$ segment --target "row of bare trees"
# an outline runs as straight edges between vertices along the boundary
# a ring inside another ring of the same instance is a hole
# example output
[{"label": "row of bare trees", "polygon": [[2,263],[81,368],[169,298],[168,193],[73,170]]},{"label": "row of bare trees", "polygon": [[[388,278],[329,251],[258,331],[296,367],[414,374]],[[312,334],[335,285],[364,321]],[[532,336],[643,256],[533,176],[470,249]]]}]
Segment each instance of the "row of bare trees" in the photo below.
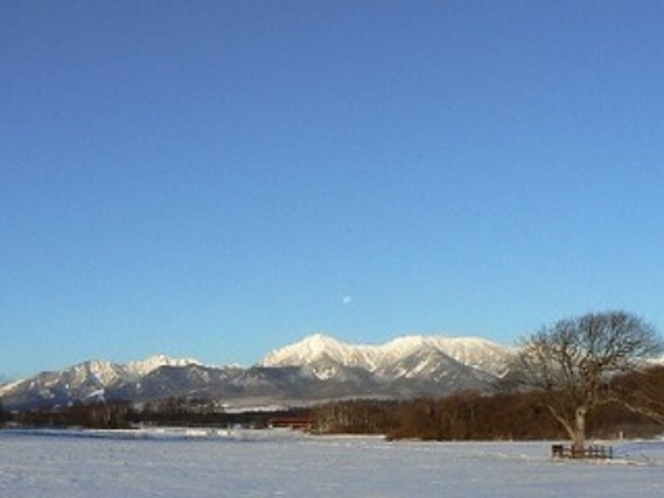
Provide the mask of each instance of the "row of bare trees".
[{"label": "row of bare trees", "polygon": [[106,429],[120,429],[129,428],[137,419],[137,413],[129,402],[123,401],[107,401],[109,402],[75,403],[66,407],[25,410],[11,414],[8,420],[21,426],[32,427],[75,427]]},{"label": "row of bare trees", "polygon": [[[452,440],[560,440],[568,437],[564,427],[550,414],[546,393],[531,391],[494,394],[490,397],[468,392],[439,399],[426,398],[406,401],[358,400],[331,403],[314,408],[317,429],[324,433],[346,433],[381,434],[393,439]],[[587,414],[586,433],[595,438],[646,437],[661,433],[664,428],[650,417],[628,410],[621,404],[606,404]],[[647,382],[651,389],[658,390],[661,399],[664,395],[664,368],[657,367],[638,375],[648,377]],[[636,383],[641,384],[644,380],[629,375],[618,384],[626,389]]]},{"label": "row of bare trees", "polygon": [[[212,402],[204,399],[181,397],[171,397],[162,400],[135,405],[128,401],[118,400],[98,401],[90,403],[76,403],[66,406],[27,410],[11,413],[5,413],[8,421],[21,426],[30,427],[76,427],[100,429],[123,429],[141,425],[160,426],[217,427],[240,426],[258,428],[267,427],[273,418],[310,418],[310,411],[305,408],[296,408],[274,412],[264,411],[226,412]],[[3,420],[0,413],[0,426]]]}]

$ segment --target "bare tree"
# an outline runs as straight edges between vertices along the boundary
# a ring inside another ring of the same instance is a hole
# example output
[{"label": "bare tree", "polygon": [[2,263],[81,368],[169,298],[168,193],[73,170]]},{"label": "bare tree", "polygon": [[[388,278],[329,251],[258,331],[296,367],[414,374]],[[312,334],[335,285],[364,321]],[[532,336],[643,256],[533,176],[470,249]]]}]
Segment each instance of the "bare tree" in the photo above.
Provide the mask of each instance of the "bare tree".
[{"label": "bare tree", "polygon": [[586,417],[589,411],[601,404],[616,401],[620,395],[611,389],[611,381],[616,375],[638,371],[645,365],[645,360],[658,354],[664,349],[664,345],[653,327],[639,318],[622,311],[612,311],[603,313],[589,314],[576,318],[562,320],[524,339],[521,348],[514,361],[513,370],[515,377],[526,386],[543,391],[546,405],[553,416],[564,428],[572,441],[575,450],[582,450],[585,444],[586,432]]}]

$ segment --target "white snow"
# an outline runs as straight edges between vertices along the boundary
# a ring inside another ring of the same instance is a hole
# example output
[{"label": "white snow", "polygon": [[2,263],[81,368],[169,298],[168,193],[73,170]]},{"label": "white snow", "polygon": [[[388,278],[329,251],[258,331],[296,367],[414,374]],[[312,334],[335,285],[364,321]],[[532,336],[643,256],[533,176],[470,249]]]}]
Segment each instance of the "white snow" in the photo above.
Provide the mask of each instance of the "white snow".
[{"label": "white snow", "polygon": [[123,366],[129,374],[137,376],[143,376],[163,366],[175,366],[179,367],[191,365],[201,365],[198,360],[190,358],[172,358],[162,354],[158,354],[150,357],[144,360],[134,361],[129,362],[124,365]]},{"label": "white snow", "polygon": [[312,363],[323,358],[328,358],[348,366],[359,366],[364,367],[369,361],[374,348],[367,346],[360,346],[350,345],[339,341],[332,337],[322,334],[314,334],[294,344],[289,345],[269,353],[260,364],[264,366],[298,366]]},{"label": "white snow", "polygon": [[26,380],[24,379],[20,379],[7,384],[5,384],[0,386],[0,397],[9,392],[21,384]]},{"label": "white snow", "polygon": [[[413,335],[396,338],[382,345],[358,345],[345,343],[324,334],[314,334],[298,342],[273,351],[266,355],[260,364],[264,366],[300,366],[314,363],[328,359],[345,366],[362,368],[371,372],[388,371],[397,363],[408,356],[419,354],[424,358],[432,352],[442,353],[460,363],[494,375],[500,376],[505,373],[507,357],[513,352],[510,348],[476,337],[458,337]],[[416,373],[424,374],[426,369],[424,364]]]},{"label": "white snow", "polygon": [[116,432],[30,432],[0,431],[0,496],[19,498],[41,496],[52,498],[101,497],[265,497],[269,496],[364,497],[410,497],[414,496],[483,497],[581,496],[586,497],[661,496],[664,491],[664,443],[660,441],[620,442],[614,446],[620,459],[602,462],[555,461],[549,457],[550,443],[446,443],[388,442],[376,437],[313,437],[287,431],[178,430]]},{"label": "white snow", "polygon": [[110,384],[120,378],[122,373],[118,366],[108,361],[102,360],[91,360],[73,368],[74,376],[73,384],[76,386],[81,386],[91,375],[98,381],[100,385],[105,386]]}]

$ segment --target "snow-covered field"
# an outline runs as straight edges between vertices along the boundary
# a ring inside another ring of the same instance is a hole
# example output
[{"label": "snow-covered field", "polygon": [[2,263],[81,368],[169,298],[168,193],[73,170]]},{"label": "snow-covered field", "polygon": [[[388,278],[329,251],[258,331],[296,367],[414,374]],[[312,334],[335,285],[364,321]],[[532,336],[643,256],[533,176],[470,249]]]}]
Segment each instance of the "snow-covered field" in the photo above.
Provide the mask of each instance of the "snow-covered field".
[{"label": "snow-covered field", "polygon": [[609,462],[554,461],[549,457],[550,443],[452,443],[388,442],[380,438],[358,437],[315,437],[284,431],[190,431],[173,429],[163,431],[101,432],[64,431],[0,431],[0,497],[28,497],[260,497],[279,496],[308,497],[392,497],[435,496],[484,497],[581,496],[585,497],[664,496],[664,441],[614,442],[618,458]]}]

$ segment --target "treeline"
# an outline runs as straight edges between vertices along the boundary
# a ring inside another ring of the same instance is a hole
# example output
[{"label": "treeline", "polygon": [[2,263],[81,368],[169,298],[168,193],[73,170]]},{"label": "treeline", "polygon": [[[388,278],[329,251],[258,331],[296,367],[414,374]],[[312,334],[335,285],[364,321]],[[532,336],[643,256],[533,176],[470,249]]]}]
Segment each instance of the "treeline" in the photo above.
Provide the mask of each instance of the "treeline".
[{"label": "treeline", "polygon": [[[495,440],[566,439],[567,435],[551,414],[545,402],[544,394],[537,392],[514,392],[485,396],[474,393],[463,393],[440,399],[420,399],[408,401],[357,400],[332,403],[317,407],[314,412],[318,430],[327,433],[346,433],[383,434],[392,439],[413,438],[427,440]],[[662,433],[664,420],[664,368],[660,367],[618,379],[612,389],[633,408],[628,409],[626,404],[617,402],[604,405],[589,415],[587,422],[589,435],[596,438],[645,437]]]},{"label": "treeline", "polygon": [[483,396],[473,393],[463,393],[440,399],[425,398],[408,401],[357,400],[330,404],[316,408],[316,417],[320,431],[334,433],[383,434],[392,439],[455,440],[535,439],[546,439],[562,437],[563,435],[546,409],[538,403],[536,396],[523,394],[499,394],[491,396]]},{"label": "treeline", "polygon": [[137,421],[137,413],[129,402],[121,401],[108,401],[110,402],[76,403],[65,407],[43,408],[14,412],[10,414],[9,422],[24,427],[44,427],[55,428],[74,427],[108,429],[123,429],[131,427],[133,423]]},{"label": "treeline", "polygon": [[50,427],[55,428],[78,427],[92,429],[127,429],[139,426],[223,427],[241,426],[255,428],[267,428],[273,418],[311,418],[309,409],[297,408],[279,411],[261,411],[225,412],[210,401],[192,398],[179,397],[134,405],[129,401],[118,400],[83,403],[78,402],[66,407],[43,408],[9,413],[4,412],[4,422],[25,427]]},{"label": "treeline", "polygon": [[[481,396],[470,392],[439,399],[423,399],[404,401],[355,400],[328,404],[315,408],[315,417],[319,432],[330,433],[382,434],[391,439],[455,440],[513,440],[566,439],[567,435],[554,419],[538,394],[498,394],[491,396]],[[596,438],[643,437],[661,433],[664,428],[645,415],[632,412],[619,405],[606,405],[591,415],[588,420],[589,435]]]},{"label": "treeline", "polygon": [[4,426],[11,418],[10,414],[5,410],[2,404],[0,404],[0,427]]}]

